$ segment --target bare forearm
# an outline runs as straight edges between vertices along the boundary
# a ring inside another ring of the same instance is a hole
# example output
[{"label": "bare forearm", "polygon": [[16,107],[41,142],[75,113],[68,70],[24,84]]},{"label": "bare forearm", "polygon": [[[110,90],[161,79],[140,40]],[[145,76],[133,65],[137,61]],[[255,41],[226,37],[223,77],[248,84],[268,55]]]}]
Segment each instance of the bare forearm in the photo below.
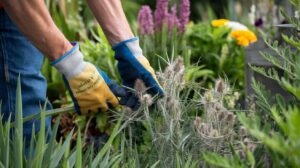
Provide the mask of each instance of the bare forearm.
[{"label": "bare forearm", "polygon": [[134,37],[122,8],[121,1],[119,0],[88,0],[88,3],[90,7],[102,28],[111,45],[114,45],[120,42],[128,39]]},{"label": "bare forearm", "polygon": [[69,42],[60,31],[56,26],[52,19],[44,2],[44,0],[2,0],[2,2],[6,11],[14,22],[25,36],[42,52],[52,61],[60,57],[67,51],[72,48]]}]

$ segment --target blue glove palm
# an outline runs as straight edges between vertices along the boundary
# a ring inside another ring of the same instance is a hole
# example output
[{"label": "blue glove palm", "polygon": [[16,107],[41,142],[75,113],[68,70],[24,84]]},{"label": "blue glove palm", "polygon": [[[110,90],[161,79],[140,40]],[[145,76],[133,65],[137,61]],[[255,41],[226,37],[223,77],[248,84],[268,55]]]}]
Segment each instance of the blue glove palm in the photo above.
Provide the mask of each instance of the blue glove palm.
[{"label": "blue glove palm", "polygon": [[[153,69],[150,65],[147,59],[143,56],[142,51],[140,47],[138,38],[133,38],[120,43],[114,46],[112,50],[115,50],[115,57],[118,61],[118,67],[123,83],[126,87],[133,88],[136,80],[139,79],[143,81],[145,85],[148,89],[147,92],[152,95],[164,95],[163,91],[156,78],[155,73]],[[135,110],[139,107],[138,99],[132,91],[127,90],[127,96],[121,99],[120,104],[130,107]]]}]

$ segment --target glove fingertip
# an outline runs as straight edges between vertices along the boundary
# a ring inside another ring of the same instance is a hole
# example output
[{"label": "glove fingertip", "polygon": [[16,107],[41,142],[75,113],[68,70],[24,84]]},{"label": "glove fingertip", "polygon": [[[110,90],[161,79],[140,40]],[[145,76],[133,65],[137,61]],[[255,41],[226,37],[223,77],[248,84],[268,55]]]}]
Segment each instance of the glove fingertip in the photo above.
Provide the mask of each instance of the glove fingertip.
[{"label": "glove fingertip", "polygon": [[140,103],[138,101],[137,103],[132,109],[133,111],[137,111],[140,107]]},{"label": "glove fingertip", "polygon": [[120,89],[116,91],[117,96],[120,97],[125,97],[126,95],[126,90],[125,89],[120,87]]},{"label": "glove fingertip", "polygon": [[154,86],[153,87],[149,89],[148,93],[149,93],[153,96],[157,95],[160,96],[164,96],[164,91],[161,89],[162,88],[157,85],[156,85]]},{"label": "glove fingertip", "polygon": [[109,85],[110,90],[114,93],[113,94],[117,96],[118,97],[125,97],[126,96],[126,92],[125,88],[121,87],[116,84],[111,84],[113,85]]},{"label": "glove fingertip", "polygon": [[134,95],[132,95],[127,102],[126,106],[132,108],[130,109],[134,109],[134,107],[138,104],[139,104],[138,98]]},{"label": "glove fingertip", "polygon": [[127,101],[127,99],[123,98],[121,98],[120,102],[119,100],[120,105],[126,105]]}]

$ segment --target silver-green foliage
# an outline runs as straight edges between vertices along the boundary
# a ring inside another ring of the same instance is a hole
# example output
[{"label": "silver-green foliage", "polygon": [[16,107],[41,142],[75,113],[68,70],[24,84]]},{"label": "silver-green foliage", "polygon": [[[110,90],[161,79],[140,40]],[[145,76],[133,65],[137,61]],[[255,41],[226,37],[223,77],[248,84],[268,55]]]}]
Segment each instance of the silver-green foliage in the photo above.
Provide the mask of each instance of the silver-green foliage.
[{"label": "silver-green foliage", "polygon": [[[280,95],[272,96],[269,92],[267,87],[255,81],[254,80],[252,86],[255,92],[256,116],[250,116],[244,113],[239,114],[239,120],[247,129],[250,134],[260,142],[260,148],[263,151],[251,153],[255,159],[249,157],[245,158],[232,156],[219,156],[216,154],[206,154],[206,160],[213,165],[221,167],[294,167],[292,168],[300,167],[300,124],[299,126],[300,118],[300,60],[299,56],[300,52],[300,41],[298,37],[290,37],[286,35],[283,35],[284,44],[279,45],[278,42],[271,43],[266,41],[269,47],[273,50],[274,54],[266,53],[260,53],[264,58],[275,66],[278,69],[272,68],[268,70],[263,68],[251,66],[255,71],[275,81],[284,89],[289,93],[295,97],[291,100],[284,100]],[[285,15],[290,22],[296,29],[299,25],[299,19],[289,17]],[[295,0],[293,3],[297,9],[299,1]],[[279,75],[278,68],[283,72],[283,76]],[[221,161],[221,165],[217,160]]]},{"label": "silver-green foliage", "polygon": [[[165,96],[155,102],[152,97],[145,92],[147,89],[142,82],[136,82],[135,87],[141,103],[141,108],[137,111],[125,110],[125,115],[124,119],[128,124],[122,136],[121,151],[125,151],[122,156],[123,167],[150,167],[151,164],[155,167],[174,167],[178,168],[185,167],[189,167],[193,168],[207,166],[202,157],[202,151],[217,151],[221,153],[226,152],[230,150],[229,144],[233,144],[236,148],[234,137],[240,136],[235,133],[234,115],[226,109],[228,106],[224,100],[228,98],[226,94],[223,94],[223,89],[229,91],[228,86],[221,82],[219,91],[209,90],[204,92],[214,93],[208,103],[201,101],[202,95],[198,84],[194,84],[184,81],[184,74],[185,71],[183,59],[179,57],[173,62],[169,63],[165,71],[158,73],[158,78],[165,92]],[[205,117],[203,113],[203,106],[210,106],[216,108],[205,108],[205,114],[211,113],[211,109],[219,111],[209,116],[218,117],[219,112],[225,115],[216,122],[209,117]],[[214,124],[208,129],[213,129],[215,134],[207,136],[202,133],[201,129],[203,124],[209,125]],[[202,116],[201,124],[195,121],[195,116]],[[231,116],[228,121],[227,116]],[[229,129],[227,132],[222,130]],[[222,125],[218,124],[217,122],[222,123]],[[216,127],[224,127],[221,129]]]}]

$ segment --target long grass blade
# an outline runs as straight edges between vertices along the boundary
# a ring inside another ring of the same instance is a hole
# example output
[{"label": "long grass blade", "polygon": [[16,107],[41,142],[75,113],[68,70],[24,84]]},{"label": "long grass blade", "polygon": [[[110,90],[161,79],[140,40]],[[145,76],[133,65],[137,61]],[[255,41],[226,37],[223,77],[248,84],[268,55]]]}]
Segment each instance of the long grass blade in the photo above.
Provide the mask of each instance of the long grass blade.
[{"label": "long grass blade", "polygon": [[0,168],[5,168],[5,167],[1,161],[0,164]]},{"label": "long grass blade", "polygon": [[59,115],[56,119],[55,125],[54,126],[52,132],[51,138],[48,144],[44,157],[43,165],[46,167],[48,167],[51,162],[50,163],[50,159],[53,153],[55,147],[56,139],[55,140],[57,133],[58,129],[61,118],[61,115]]},{"label": "long grass blade", "polygon": [[[74,106],[68,106],[70,107],[65,107],[57,109],[49,110],[46,111],[46,113],[45,117],[53,116],[65,113],[72,112],[76,111]],[[41,117],[39,113],[38,113],[36,114],[35,114],[25,117],[23,120],[24,123],[30,121],[34,119],[40,119],[40,117]],[[16,123],[14,121],[11,125],[11,127],[15,127]]]},{"label": "long grass blade", "polygon": [[51,159],[50,168],[54,168],[58,166],[59,163],[63,157],[66,150],[68,150],[67,148],[69,147],[73,132],[73,130],[72,130],[67,137],[65,141],[62,146],[61,146],[57,152]]},{"label": "long grass blade", "polygon": [[44,153],[46,149],[46,145],[45,136],[46,138],[45,129],[45,118],[46,102],[43,109],[41,107],[40,118],[40,126],[38,136],[37,142],[35,155],[34,162],[34,167],[42,167],[43,157]]},{"label": "long grass blade", "polygon": [[76,159],[75,168],[81,168],[82,166],[82,150],[81,135],[80,128],[78,128],[77,140],[76,149]]},{"label": "long grass blade", "polygon": [[113,131],[108,141],[103,147],[99,153],[97,155],[93,161],[91,167],[96,168],[94,167],[98,167],[97,166],[101,159],[102,160],[105,155],[109,150],[112,145],[114,140],[118,134],[119,133],[119,129],[121,124],[121,122],[124,116],[124,112],[120,118],[119,118],[117,123],[113,130]]},{"label": "long grass blade", "polygon": [[33,125],[32,128],[32,132],[30,142],[30,146],[28,159],[27,164],[26,166],[31,167],[33,167],[34,154],[35,142],[36,142],[35,135],[35,125]]},{"label": "long grass blade", "polygon": [[5,148],[5,152],[3,153],[4,155],[4,163],[5,167],[9,167],[10,165],[10,129],[11,119],[11,115],[10,115],[7,122],[6,123],[5,128],[5,132],[6,138],[5,136],[5,141],[4,145],[6,145]]},{"label": "long grass blade", "polygon": [[68,159],[69,165],[71,168],[73,168],[76,162],[76,153],[77,155],[76,151],[77,153],[76,149],[75,147],[75,149],[69,157]]},{"label": "long grass blade", "polygon": [[22,168],[23,166],[23,117],[22,104],[22,100],[20,75],[19,75],[17,83],[16,98],[15,113],[16,119],[15,117],[15,122],[16,126],[14,130],[14,141],[13,139],[14,147],[14,151],[15,163],[14,161],[15,167]]}]

